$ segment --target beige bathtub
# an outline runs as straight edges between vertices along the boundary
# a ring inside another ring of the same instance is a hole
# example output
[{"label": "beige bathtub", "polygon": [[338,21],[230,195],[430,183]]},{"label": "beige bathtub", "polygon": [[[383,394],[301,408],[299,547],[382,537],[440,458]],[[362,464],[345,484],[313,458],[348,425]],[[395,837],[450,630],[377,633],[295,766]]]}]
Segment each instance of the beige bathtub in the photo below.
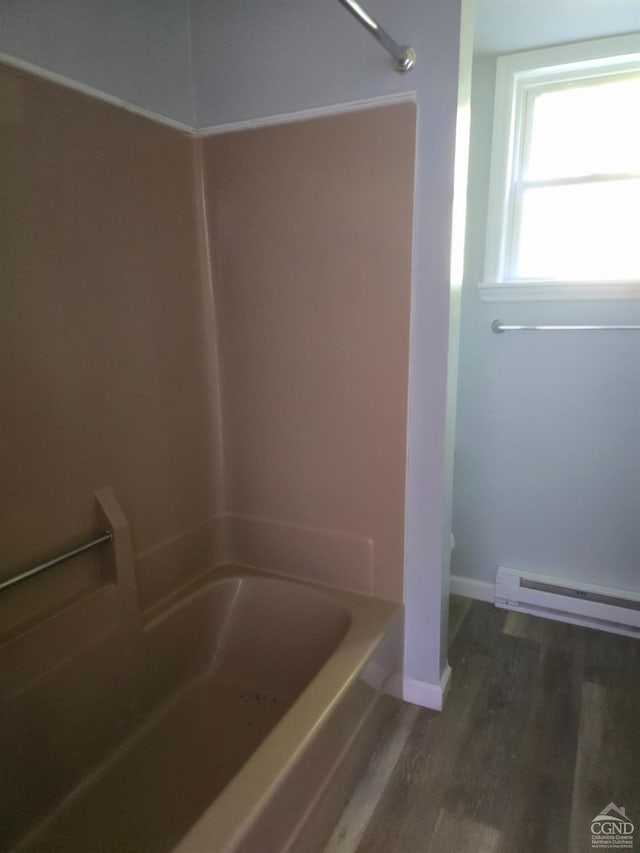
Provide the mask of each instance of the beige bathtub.
[{"label": "beige bathtub", "polygon": [[[0,849],[71,853],[159,853],[173,849],[179,853],[297,851],[311,853],[322,845],[395,704],[386,691],[399,673],[402,647],[401,607],[381,600],[286,579],[252,570],[224,566],[198,579],[145,613],[136,639],[114,639],[106,629],[88,648],[69,653],[61,665],[21,686],[9,700],[6,724],[18,728],[6,769],[15,776],[1,781],[13,811],[0,831]],[[37,722],[45,726],[47,748],[39,752],[29,740],[29,719],[36,742],[43,737]],[[34,702],[42,705],[25,723],[18,715]],[[98,615],[109,610],[105,603],[95,606]],[[108,686],[95,689],[103,674]],[[72,691],[84,712],[76,711]]]}]

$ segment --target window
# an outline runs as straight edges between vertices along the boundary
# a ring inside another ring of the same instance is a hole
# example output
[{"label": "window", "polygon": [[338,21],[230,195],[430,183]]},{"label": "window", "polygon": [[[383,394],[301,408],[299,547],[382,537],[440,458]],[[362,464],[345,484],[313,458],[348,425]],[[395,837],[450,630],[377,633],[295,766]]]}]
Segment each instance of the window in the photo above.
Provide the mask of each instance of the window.
[{"label": "window", "polygon": [[640,36],[626,36],[511,55],[498,59],[486,251],[485,280],[480,287],[484,299],[519,299],[640,297]]}]

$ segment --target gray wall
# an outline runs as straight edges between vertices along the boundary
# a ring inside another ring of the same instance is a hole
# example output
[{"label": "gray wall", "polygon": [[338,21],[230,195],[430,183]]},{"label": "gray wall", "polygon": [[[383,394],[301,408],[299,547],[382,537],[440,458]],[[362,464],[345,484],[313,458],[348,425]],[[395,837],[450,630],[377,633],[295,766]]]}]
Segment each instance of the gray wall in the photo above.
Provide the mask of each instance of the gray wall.
[{"label": "gray wall", "polygon": [[0,0],[0,51],[24,61],[119,98],[131,104],[193,126],[194,112],[190,62],[189,0],[35,0]]},{"label": "gray wall", "polygon": [[[252,0],[192,0],[192,10],[194,86],[199,128],[252,119],[275,116],[381,96],[415,91],[423,98],[429,90],[436,90],[448,68],[457,68],[457,55],[439,68],[444,59],[441,44],[452,41],[451,23],[457,16],[458,1],[448,4],[438,0],[368,0],[365,7],[399,43],[410,42],[418,47],[419,59],[415,70],[406,76],[394,71],[388,55],[363,28],[334,0],[271,0],[267,3],[257,3]],[[450,88],[447,82],[442,91],[442,102],[446,100]],[[429,79],[428,70],[436,73],[436,79]]]},{"label": "gray wall", "polygon": [[494,335],[489,328],[495,317],[518,323],[602,324],[640,323],[639,301],[593,301],[481,303],[476,285],[482,280],[495,68],[495,57],[480,57],[474,62],[467,260],[463,297],[454,496],[454,528],[456,543],[452,564],[452,574],[494,583],[497,565],[636,590],[640,589],[640,339],[639,333],[521,333]]}]

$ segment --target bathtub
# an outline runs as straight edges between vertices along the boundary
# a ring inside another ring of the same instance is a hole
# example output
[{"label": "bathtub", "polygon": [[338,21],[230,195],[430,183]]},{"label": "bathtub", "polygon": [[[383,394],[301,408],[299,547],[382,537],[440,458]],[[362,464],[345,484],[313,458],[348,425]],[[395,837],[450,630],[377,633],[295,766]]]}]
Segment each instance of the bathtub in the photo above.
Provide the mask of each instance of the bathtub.
[{"label": "bathtub", "polygon": [[[33,776],[17,783],[23,797],[14,796],[14,809],[1,850],[73,853],[159,853],[173,850],[177,853],[268,853],[275,850],[311,853],[322,846],[397,701],[391,688],[401,668],[402,607],[371,597],[292,580],[251,569],[224,567],[207,572],[142,614],[138,631],[124,639],[109,628],[107,600],[93,606],[106,624],[93,642],[76,653],[72,649],[61,664],[16,692],[15,726],[26,696],[47,709],[35,718],[47,730],[45,754],[28,743],[28,727],[22,730],[24,761],[13,741],[8,770]],[[6,792],[16,790],[6,778]]]}]

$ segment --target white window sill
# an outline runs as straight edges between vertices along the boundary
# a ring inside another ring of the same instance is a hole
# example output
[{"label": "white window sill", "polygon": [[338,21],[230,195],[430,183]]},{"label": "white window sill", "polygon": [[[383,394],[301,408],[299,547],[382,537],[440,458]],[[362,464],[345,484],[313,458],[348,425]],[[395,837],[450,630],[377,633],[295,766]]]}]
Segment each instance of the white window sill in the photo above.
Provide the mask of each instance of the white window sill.
[{"label": "white window sill", "polygon": [[521,281],[481,282],[478,287],[481,300],[485,302],[539,301],[596,300],[640,299],[640,280],[602,282],[572,281],[535,281],[529,280],[525,283]]}]

